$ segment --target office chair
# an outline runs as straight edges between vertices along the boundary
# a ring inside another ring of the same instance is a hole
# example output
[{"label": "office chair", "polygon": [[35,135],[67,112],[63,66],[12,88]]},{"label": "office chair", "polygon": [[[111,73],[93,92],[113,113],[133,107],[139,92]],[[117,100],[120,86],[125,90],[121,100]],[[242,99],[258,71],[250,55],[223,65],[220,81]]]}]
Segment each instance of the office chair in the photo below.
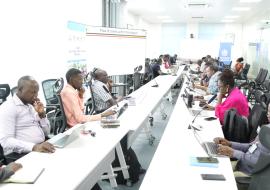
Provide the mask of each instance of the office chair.
[{"label": "office chair", "polygon": [[[260,155],[258,160],[254,168],[253,174],[249,177],[237,177],[236,180],[237,184],[241,189],[256,190],[265,190],[270,189],[270,185],[269,181],[270,177],[270,154],[263,151]],[[260,142],[263,146],[269,150],[270,150],[270,124],[267,124],[269,125],[262,126],[259,134],[259,138]]]},{"label": "office chair", "polygon": [[3,165],[7,165],[7,163],[4,153],[3,149],[0,143],[0,167]]},{"label": "office chair", "polygon": [[249,136],[250,142],[254,140],[257,135],[257,128],[262,125],[268,123],[267,114],[267,109],[265,103],[261,102],[262,103],[255,104],[252,108],[248,117],[248,120],[250,132],[250,138]]},{"label": "office chair", "polygon": [[240,73],[236,76],[235,77],[236,82],[238,83],[238,81],[240,81],[242,85],[242,81],[243,81],[247,83],[248,81],[248,77],[247,76],[250,68],[250,64],[248,64],[246,63],[244,67]]},{"label": "office chair", "polygon": [[263,90],[263,86],[262,85],[264,82],[267,76],[268,72],[268,70],[261,68],[255,80],[250,82],[249,81],[248,88],[248,97],[247,97],[249,102],[252,102],[250,101],[254,100],[254,94],[257,89],[262,90]]},{"label": "office chair", "polygon": [[16,86],[12,88],[11,91],[12,96],[17,93],[18,87]]},{"label": "office chair", "polygon": [[56,97],[57,99],[57,103],[55,104],[47,104],[46,107],[52,109],[51,111],[47,113],[47,117],[51,124],[51,134],[56,135],[56,134],[64,132],[67,127],[67,122],[62,100],[60,95],[62,88],[63,90],[64,82],[63,78],[60,78],[56,80],[52,86],[53,87],[52,89],[53,95],[50,97]]},{"label": "office chair", "polygon": [[6,98],[9,96],[10,92],[10,86],[7,84],[0,84],[0,106],[5,100],[6,102]]},{"label": "office chair", "polygon": [[85,113],[91,115],[95,113],[96,111],[95,101],[92,88],[92,84],[95,73],[96,69],[97,70],[96,68],[91,72],[89,72],[86,76],[86,81],[89,87],[91,95],[91,98],[88,99],[86,104]]},{"label": "office chair", "polygon": [[46,104],[58,104],[58,100],[56,96],[54,87],[55,83],[58,80],[56,79],[48,79],[43,81],[42,82],[42,86],[44,95],[46,102]]}]

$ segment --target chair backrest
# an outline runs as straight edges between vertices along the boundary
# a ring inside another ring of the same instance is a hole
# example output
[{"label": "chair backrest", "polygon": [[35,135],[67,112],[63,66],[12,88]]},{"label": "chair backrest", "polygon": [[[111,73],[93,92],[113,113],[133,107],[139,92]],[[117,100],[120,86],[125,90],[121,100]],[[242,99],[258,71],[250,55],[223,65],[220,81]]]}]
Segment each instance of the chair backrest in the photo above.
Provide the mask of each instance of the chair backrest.
[{"label": "chair backrest", "polygon": [[261,98],[261,102],[264,102],[267,108],[268,108],[268,106],[270,102],[270,92],[263,94]]},{"label": "chair backrest", "polygon": [[270,147],[270,124],[264,126],[262,126],[259,134],[259,138],[260,142],[264,147],[268,149],[268,152],[263,152],[261,153],[255,166],[254,167],[254,172],[251,177],[251,181],[248,189],[251,190],[263,190],[270,189],[270,185],[269,181],[270,177],[270,153],[269,155]]},{"label": "chair backrest", "polygon": [[58,104],[58,100],[56,96],[56,93],[54,92],[55,88],[54,89],[55,82],[58,80],[56,79],[49,79],[42,81],[42,86],[44,95],[46,102],[46,104]]},{"label": "chair backrest", "polygon": [[139,87],[140,89],[141,83],[141,75],[142,77],[141,73],[137,72],[136,71],[133,75],[133,81],[134,91],[138,89]]},{"label": "chair backrest", "polygon": [[267,114],[266,107],[264,103],[259,103],[261,104],[255,104],[252,108],[250,113],[248,117],[249,126],[250,130],[250,141],[254,140],[257,135],[257,130],[258,126],[260,126],[266,123],[267,123]]},{"label": "chair backrest", "polygon": [[96,112],[96,108],[95,101],[92,88],[93,80],[95,73],[96,70],[94,68],[93,72],[89,72],[86,76],[86,80],[89,86],[90,91],[91,95],[91,99],[88,100],[90,101],[87,101],[86,108],[86,114],[92,114]]},{"label": "chair backrest", "polygon": [[0,168],[2,165],[6,165],[7,163],[4,153],[3,149],[0,143]]},{"label": "chair backrest", "polygon": [[64,82],[63,78],[59,78],[58,80],[57,78],[52,86],[53,87],[53,91],[54,95],[52,96],[57,98],[57,104],[47,104],[47,106],[51,106],[54,107],[54,112],[46,114],[51,116],[47,118],[50,120],[52,126],[51,127],[51,133],[55,134],[53,135],[64,132],[67,127],[67,121],[63,105],[60,93],[63,88],[64,84]]},{"label": "chair backrest", "polygon": [[259,90],[255,90],[254,94],[255,98],[255,103],[261,103],[263,99],[264,93],[263,91]]},{"label": "chair backrest", "polygon": [[18,89],[18,87],[16,86],[12,88],[11,91],[12,96],[17,93]]},{"label": "chair backrest", "polygon": [[223,132],[226,139],[231,141],[245,143],[249,142],[249,138],[250,130],[249,132],[248,122],[247,118],[238,114],[236,109],[233,108],[226,111],[224,117]]},{"label": "chair backrest", "polygon": [[264,81],[263,86],[265,92],[269,92],[270,90],[270,79],[268,79]]},{"label": "chair backrest", "polygon": [[247,79],[247,75],[249,71],[250,67],[250,65],[246,63],[241,73],[241,78],[245,79],[246,80]]},{"label": "chair backrest", "polygon": [[0,84],[0,106],[5,100],[6,102],[6,98],[9,96],[10,92],[10,86],[7,84]]},{"label": "chair backrest", "polygon": [[259,82],[263,71],[263,67],[262,69],[261,67],[254,81],[257,83],[258,83],[258,80]]},{"label": "chair backrest", "polygon": [[258,81],[255,82],[259,85],[262,85],[264,82],[267,76],[268,72],[268,70],[266,69],[262,69],[261,75],[260,76],[258,80]]}]

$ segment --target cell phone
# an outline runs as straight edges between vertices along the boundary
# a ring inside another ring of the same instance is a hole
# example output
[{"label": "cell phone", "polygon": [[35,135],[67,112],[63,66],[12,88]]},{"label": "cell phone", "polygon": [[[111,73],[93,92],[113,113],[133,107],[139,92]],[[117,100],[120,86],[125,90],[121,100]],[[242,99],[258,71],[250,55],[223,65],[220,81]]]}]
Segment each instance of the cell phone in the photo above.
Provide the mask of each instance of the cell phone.
[{"label": "cell phone", "polygon": [[202,179],[205,180],[214,180],[225,181],[226,180],[224,176],[225,175],[219,174],[201,174]]},{"label": "cell phone", "polygon": [[219,163],[218,159],[213,157],[196,157],[197,161],[201,163]]},{"label": "cell phone", "polygon": [[216,120],[218,118],[214,117],[208,117],[204,119],[208,121]]}]

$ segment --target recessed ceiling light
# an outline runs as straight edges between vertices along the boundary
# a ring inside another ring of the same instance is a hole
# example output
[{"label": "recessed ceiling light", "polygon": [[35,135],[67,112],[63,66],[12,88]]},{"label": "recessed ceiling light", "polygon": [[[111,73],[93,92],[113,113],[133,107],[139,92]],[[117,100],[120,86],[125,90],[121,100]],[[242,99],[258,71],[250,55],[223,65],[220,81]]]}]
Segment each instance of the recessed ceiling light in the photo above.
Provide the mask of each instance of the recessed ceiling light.
[{"label": "recessed ceiling light", "polygon": [[231,23],[235,21],[234,20],[224,19],[225,20],[221,20],[221,22]]},{"label": "recessed ceiling light", "polygon": [[250,7],[233,7],[232,10],[235,11],[249,11],[250,9]]},{"label": "recessed ceiling light", "polygon": [[239,18],[239,16],[237,15],[229,15],[231,16],[226,16],[223,18],[228,19],[232,19]]},{"label": "recessed ceiling light", "polygon": [[240,0],[240,3],[256,3],[262,1],[260,0]]}]

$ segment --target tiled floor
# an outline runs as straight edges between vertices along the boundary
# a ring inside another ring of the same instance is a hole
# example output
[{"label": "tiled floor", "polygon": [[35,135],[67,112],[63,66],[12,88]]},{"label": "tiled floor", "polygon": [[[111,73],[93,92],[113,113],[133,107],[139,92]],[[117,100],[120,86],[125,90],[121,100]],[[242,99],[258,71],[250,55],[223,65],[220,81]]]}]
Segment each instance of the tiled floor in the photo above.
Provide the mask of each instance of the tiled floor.
[{"label": "tiled floor", "polygon": [[[143,168],[147,169],[149,167],[150,163],[158,145],[168,121],[169,118],[174,106],[171,102],[165,99],[163,102],[163,109],[166,113],[167,114],[167,118],[163,121],[161,113],[159,108],[153,115],[154,117],[154,125],[152,129],[152,133],[155,138],[156,138],[153,146],[149,145],[149,141],[147,139],[146,134],[143,133],[139,135],[135,141],[132,146],[133,149],[136,153],[141,164]],[[141,175],[140,178],[139,182],[138,182],[131,187],[130,187],[123,185],[118,185],[117,190],[138,190],[143,180],[144,176],[145,175]],[[99,182],[99,183],[103,190],[106,190],[113,189],[108,182],[101,181],[103,182]]]}]

